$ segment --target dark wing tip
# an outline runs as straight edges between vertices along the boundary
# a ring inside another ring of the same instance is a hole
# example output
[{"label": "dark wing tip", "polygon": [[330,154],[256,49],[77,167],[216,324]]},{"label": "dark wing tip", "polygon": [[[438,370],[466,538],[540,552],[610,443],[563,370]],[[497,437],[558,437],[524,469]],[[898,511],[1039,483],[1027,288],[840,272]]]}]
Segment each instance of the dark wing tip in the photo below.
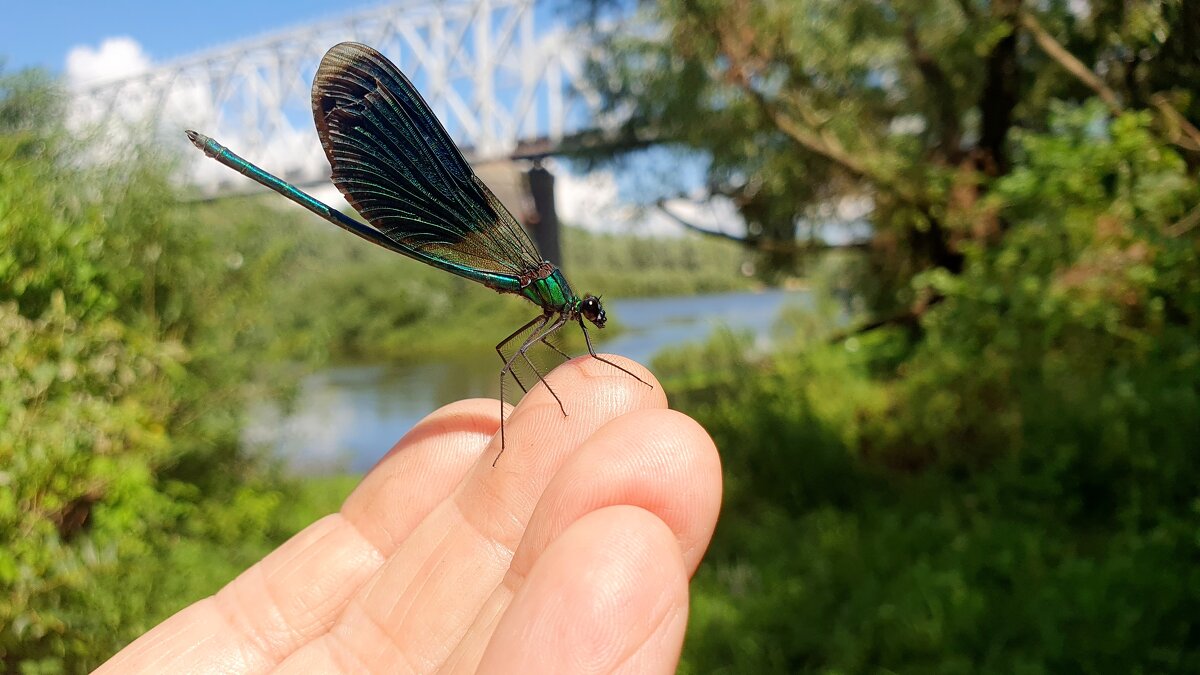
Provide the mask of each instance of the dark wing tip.
[{"label": "dark wing tip", "polygon": [[336,55],[340,56],[357,52],[369,54],[378,54],[378,51],[368,45],[359,42],[351,41],[344,41],[336,44],[328,50],[322,60],[332,55]]},{"label": "dark wing tip", "polygon": [[311,94],[311,104],[318,135],[332,165],[334,159],[329,138],[330,129],[329,118],[338,107],[350,107],[361,101],[377,83],[368,74],[382,63],[391,65],[376,49],[363,44],[349,41],[336,44],[327,51],[319,63],[313,82]]},{"label": "dark wing tip", "polygon": [[[342,42],[331,47],[322,58],[319,64],[313,81],[312,98],[315,113],[329,113],[319,105],[320,101],[332,98],[350,98],[364,96],[369,90],[365,82],[360,79],[374,70],[382,68],[393,70],[399,70],[379,52],[370,46],[355,42]],[[336,95],[331,90],[332,85],[337,85],[338,91]],[[371,81],[369,86],[373,88],[375,82]],[[356,77],[351,71],[358,71]]]}]

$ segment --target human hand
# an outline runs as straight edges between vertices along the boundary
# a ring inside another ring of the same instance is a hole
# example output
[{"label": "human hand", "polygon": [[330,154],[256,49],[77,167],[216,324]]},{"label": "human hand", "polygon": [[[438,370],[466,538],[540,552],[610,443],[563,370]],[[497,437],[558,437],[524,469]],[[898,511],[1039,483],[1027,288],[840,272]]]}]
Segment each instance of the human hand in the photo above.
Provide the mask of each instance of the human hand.
[{"label": "human hand", "polygon": [[720,461],[708,435],[690,418],[667,409],[662,387],[639,365],[612,356],[655,387],[651,388],[595,359],[582,356],[555,370],[549,379],[571,416],[565,418],[545,386],[535,386],[505,422],[507,448],[497,464],[499,407],[495,400],[465,400],[445,406],[419,423],[365,477],[340,510],[305,529],[217,593],[186,608],[135,641],[101,667],[100,673],[266,672],[329,673],[393,672],[606,673],[673,673],[681,651],[688,608],[687,584],[709,543],[721,501]]}]

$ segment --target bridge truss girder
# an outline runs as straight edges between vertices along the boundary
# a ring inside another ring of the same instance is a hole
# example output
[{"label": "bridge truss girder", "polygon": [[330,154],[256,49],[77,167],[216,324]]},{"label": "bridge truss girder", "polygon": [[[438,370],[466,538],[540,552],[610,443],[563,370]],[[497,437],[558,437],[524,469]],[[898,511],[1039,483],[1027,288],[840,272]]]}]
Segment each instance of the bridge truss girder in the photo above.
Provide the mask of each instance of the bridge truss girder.
[{"label": "bridge truss girder", "polygon": [[[450,133],[473,161],[508,157],[520,143],[536,140],[553,144],[575,131],[598,127],[599,98],[587,88],[583,71],[586,54],[581,38],[537,13],[535,0],[446,0],[439,2],[405,2],[233,44],[176,61],[127,79],[76,90],[73,105],[76,120],[105,129],[137,127],[182,146],[184,127],[200,130],[289,181],[302,185],[318,184],[328,178],[328,167],[317,141],[311,115],[309,88],[321,55],[336,42],[353,40],[372,45],[390,58],[413,80]],[[188,179],[208,195],[242,191],[246,184],[214,162],[204,162],[198,154],[189,156]]]}]

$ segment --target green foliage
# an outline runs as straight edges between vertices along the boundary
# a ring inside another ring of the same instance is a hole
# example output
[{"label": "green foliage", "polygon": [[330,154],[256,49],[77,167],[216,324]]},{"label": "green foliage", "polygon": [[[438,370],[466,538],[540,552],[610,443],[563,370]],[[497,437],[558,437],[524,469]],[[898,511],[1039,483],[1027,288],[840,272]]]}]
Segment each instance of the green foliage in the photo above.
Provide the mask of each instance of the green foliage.
[{"label": "green foliage", "polygon": [[[1179,377],[1200,360],[1200,345],[1194,341],[1200,318],[1200,266],[1189,240],[1170,235],[1171,226],[1200,202],[1200,188],[1179,156],[1148,133],[1146,116],[1129,114],[1108,122],[1095,106],[1060,112],[1047,135],[1022,134],[1019,147],[1021,165],[998,183],[989,200],[1012,228],[999,247],[970,249],[966,273],[955,277],[937,271],[922,279],[947,299],[926,321],[927,336],[905,367],[907,376],[899,404],[916,420],[905,436],[945,459],[970,462],[1052,440],[1029,435],[1032,431],[1061,424],[1090,432],[1076,438],[1077,452],[1114,452],[1125,457],[1111,467],[1117,479],[1128,459],[1155,452],[1177,445],[1178,414],[1197,406],[1195,381]],[[1027,391],[1038,391],[1037,400],[1022,395]],[[1156,421],[1173,420],[1164,429]]]},{"label": "green foliage", "polygon": [[[1195,25],[1200,9],[1190,2],[1052,2],[1033,5],[1013,1],[949,0],[879,3],[872,0],[666,1],[640,4],[632,22],[599,29],[606,47],[592,66],[591,82],[625,121],[618,145],[591,150],[592,161],[619,161],[643,147],[647,136],[705,162],[709,191],[729,198],[748,224],[744,242],[761,257],[760,273],[791,269],[811,250],[796,241],[842,238],[846,226],[869,226],[872,246],[858,294],[883,316],[918,302],[909,282],[928,268],[959,272],[971,243],[989,244],[1004,225],[977,208],[995,183],[1013,167],[1013,139],[1023,131],[1043,131],[1056,101],[1079,102],[1101,90],[1111,106],[1153,111],[1154,128],[1174,145],[1200,158],[1200,98],[1185,73],[1197,72]],[[647,194],[647,202],[673,195]]]},{"label": "green foliage", "polygon": [[362,475],[346,475],[314,476],[305,478],[296,484],[292,502],[286,512],[281,513],[282,519],[279,525],[286,532],[297,532],[323,517],[339,510],[343,502],[362,480]]},{"label": "green foliage", "polygon": [[1194,672],[1200,665],[1195,608],[1200,602],[1197,484],[1200,480],[1200,248],[1189,216],[1200,202],[1200,182],[1176,152],[1151,133],[1146,115],[1129,114],[1113,119],[1091,106],[1058,106],[1044,134],[1022,133],[1010,175],[999,182],[986,205],[1006,221],[1006,236],[994,246],[970,248],[962,275],[934,272],[917,279],[946,298],[923,316],[920,335],[892,327],[826,345],[810,331],[806,342],[768,357],[745,357],[747,344],[719,337],[703,354],[657,362],[676,405],[699,418],[723,449],[728,495],[716,539],[695,583],[684,672]]},{"label": "green foliage", "polygon": [[[230,266],[230,242],[220,231],[192,227],[168,183],[169,165],[143,151],[72,144],[62,134],[56,95],[46,81],[27,74],[0,79],[0,292],[0,589],[0,661],[7,672],[85,671],[184,604],[212,592],[287,534],[272,523],[288,489],[262,460],[244,455],[238,439],[249,379],[255,373],[253,345],[266,340],[256,328],[253,276],[270,277],[257,265]],[[94,160],[104,154],[112,164]]]},{"label": "green foliage", "polygon": [[[494,291],[362,242],[289,205],[280,205],[273,195],[197,207],[197,216],[208,228],[233,218],[245,225],[235,235],[239,259],[278,258],[272,280],[257,280],[269,296],[264,315],[256,318],[261,331],[270,335],[277,358],[391,361],[418,360],[474,351],[485,353],[512,330],[529,320],[537,310],[519,298],[498,296]],[[735,245],[691,237],[658,239],[596,234],[568,227],[563,232],[566,273],[577,293],[592,292],[614,297],[694,293],[747,287],[750,281],[736,274],[743,256]],[[300,220],[300,226],[284,226],[284,221]]]},{"label": "green foliage", "polygon": [[[331,358],[419,358],[467,348],[485,350],[530,316],[529,305],[364,244],[286,204],[255,198],[214,203],[182,203],[168,180],[172,164],[144,147],[116,148],[102,139],[74,142],[62,132],[61,102],[49,80],[28,73],[0,79],[0,295],[0,671],[46,672],[85,671],[177,609],[214,591],[295,531],[337,506],[328,496],[348,493],[353,479],[296,486],[282,480],[268,459],[249,454],[239,441],[247,400],[283,395],[296,375],[314,362]],[[614,294],[684,292],[745,284],[733,274],[741,258],[735,247],[689,239],[652,242],[667,271],[642,276],[648,242],[570,232],[565,243],[585,282]]]},{"label": "green foliage", "polygon": [[613,29],[592,78],[613,110],[632,110],[618,157],[648,134],[708,160],[707,184],[732,199],[749,225],[747,241],[771,265],[788,266],[797,241],[838,223],[837,207],[866,200],[871,241],[864,254],[827,261],[815,279],[871,330],[826,344],[822,340],[846,327],[835,312],[794,320],[800,344],[764,358],[729,336],[656,364],[675,405],[699,418],[722,447],[729,493],[716,541],[696,581],[685,672],[1189,672],[1200,669],[1196,533],[1200,520],[1200,444],[1200,179],[1200,111],[1194,77],[1197,3],[1136,1],[1079,3],[665,0],[637,6],[656,30]]},{"label": "green foliage", "polygon": [[[662,358],[655,364],[676,406],[700,419],[723,450],[728,494],[716,540],[695,582],[684,672],[1197,672],[1200,455],[1200,184],[1185,122],[1198,120],[1187,19],[1196,13],[1184,2],[1089,3],[1087,17],[1069,2],[1036,7],[1049,32],[1035,38],[1017,3],[731,2],[662,2],[651,10],[662,31],[614,35],[615,61],[601,79],[613,106],[632,106],[631,131],[648,130],[710,159],[709,181],[736,201],[770,263],[783,264],[801,225],[827,226],[841,203],[869,200],[872,250],[827,256],[811,276],[831,294],[814,313],[791,312],[778,332],[795,340],[768,356],[734,333]],[[291,533],[334,508],[354,478],[289,484],[238,442],[246,401],[287,388],[290,367],[325,358],[400,358],[487,347],[527,317],[530,306],[358,242],[288,205],[261,198],[184,206],[166,180],[171,165],[147,152],[70,144],[60,135],[60,103],[46,81],[22,75],[0,81],[0,438],[0,668],[21,672],[83,671],[168,614],[217,588]],[[740,252],[712,241],[619,238],[566,231],[566,268],[578,290],[627,295],[739,288]],[[1132,113],[1080,101],[1093,93],[1043,46],[1046,36],[1060,40]],[[850,315],[888,308],[911,311],[906,320],[829,342]]]},{"label": "green foliage", "polygon": [[743,289],[751,286],[751,280],[739,274],[745,258],[744,252],[733,243],[702,238],[696,235],[677,237],[649,237],[630,234],[598,234],[575,228],[567,228],[565,232],[565,257],[564,266],[576,291],[597,293],[615,297],[628,297],[699,294]]}]

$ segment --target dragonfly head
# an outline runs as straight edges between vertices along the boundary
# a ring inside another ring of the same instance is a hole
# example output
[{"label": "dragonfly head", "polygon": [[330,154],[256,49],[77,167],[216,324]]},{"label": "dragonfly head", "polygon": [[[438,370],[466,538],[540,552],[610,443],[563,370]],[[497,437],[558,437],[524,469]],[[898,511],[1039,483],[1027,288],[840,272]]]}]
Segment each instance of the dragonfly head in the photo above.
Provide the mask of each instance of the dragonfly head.
[{"label": "dragonfly head", "polygon": [[587,320],[592,323],[598,328],[604,328],[606,321],[606,315],[599,297],[593,296],[587,293],[578,305],[578,312]]}]

